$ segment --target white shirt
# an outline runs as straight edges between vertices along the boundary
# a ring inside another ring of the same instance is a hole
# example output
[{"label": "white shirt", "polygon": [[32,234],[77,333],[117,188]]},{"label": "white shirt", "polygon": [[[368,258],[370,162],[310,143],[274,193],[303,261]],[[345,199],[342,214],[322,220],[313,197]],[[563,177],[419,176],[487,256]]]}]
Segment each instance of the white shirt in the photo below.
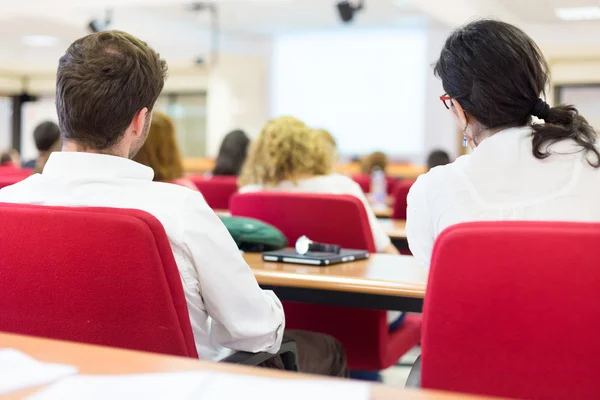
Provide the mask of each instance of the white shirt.
[{"label": "white shirt", "polygon": [[[549,147],[552,155],[542,161],[532,155],[532,130],[529,126],[504,130],[482,141],[471,155],[463,156],[451,164],[435,168],[418,179],[409,192],[406,231],[411,252],[425,267],[429,265],[435,239],[446,228],[457,223],[473,221],[510,220],[600,221],[600,170],[590,166],[580,147],[570,140],[561,141]],[[587,155],[593,160],[594,155]]]},{"label": "white shirt", "polygon": [[261,290],[248,266],[227,230],[199,193],[175,184],[154,182],[152,169],[125,158],[89,153],[52,153],[41,175],[37,174],[17,184],[0,190],[0,202],[68,206],[91,206],[140,209],[154,215],[165,228],[181,276],[197,350],[201,359],[218,360],[232,353],[229,349],[252,352],[265,351],[275,353],[280,348],[284,327],[284,315],[281,303],[272,292]]},{"label": "white shirt", "polygon": [[248,185],[243,187],[239,190],[241,193],[263,191],[299,192],[312,193],[351,195],[361,200],[366,210],[377,251],[383,251],[391,242],[388,236],[379,223],[374,213],[369,204],[367,199],[359,185],[351,179],[345,176],[337,174],[329,174],[331,175],[318,176],[310,178],[298,180],[297,182],[288,181],[284,181],[273,187],[260,185]]}]

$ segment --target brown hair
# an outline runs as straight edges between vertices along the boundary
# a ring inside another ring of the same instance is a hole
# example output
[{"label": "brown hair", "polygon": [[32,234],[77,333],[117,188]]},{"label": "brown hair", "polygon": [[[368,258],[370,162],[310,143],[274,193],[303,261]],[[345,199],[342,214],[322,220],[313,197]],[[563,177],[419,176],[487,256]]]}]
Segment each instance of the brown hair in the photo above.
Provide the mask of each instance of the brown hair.
[{"label": "brown hair", "polygon": [[328,175],[332,168],[332,159],[323,138],[305,125],[302,121],[292,117],[279,117],[268,122],[265,126],[252,146],[250,153],[247,159],[240,178],[240,186],[251,184],[276,185],[285,180],[294,180],[301,175]]},{"label": "brown hair", "polygon": [[74,42],[60,59],[57,74],[56,104],[61,132],[64,138],[75,141],[85,148],[100,150],[108,149],[120,139],[136,114],[145,107],[151,111],[164,85],[167,69],[166,62],[144,42],[124,32],[116,31],[107,31],[88,35]]},{"label": "brown hair", "polygon": [[172,181],[183,177],[183,164],[175,132],[175,128],[172,119],[165,114],[156,111],[153,115],[147,139],[142,147],[134,158],[134,161],[150,167],[154,170],[154,181]]},{"label": "brown hair", "polygon": [[370,174],[375,167],[379,168],[384,172],[387,166],[388,160],[386,154],[382,152],[375,152],[363,158],[361,165],[361,170],[363,173]]}]

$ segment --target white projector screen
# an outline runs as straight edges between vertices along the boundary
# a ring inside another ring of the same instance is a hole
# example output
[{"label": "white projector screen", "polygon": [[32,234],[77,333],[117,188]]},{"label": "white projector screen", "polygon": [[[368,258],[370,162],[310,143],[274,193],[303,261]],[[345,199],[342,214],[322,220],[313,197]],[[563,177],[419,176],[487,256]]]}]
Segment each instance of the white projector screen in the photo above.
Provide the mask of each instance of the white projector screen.
[{"label": "white projector screen", "polygon": [[328,129],[337,139],[340,153],[347,155],[359,155],[379,150],[396,157],[409,156],[422,153],[424,140],[424,115],[426,76],[430,69],[426,62],[426,37],[422,30],[357,30],[285,35],[274,40],[271,90],[271,116],[291,115],[299,118],[312,127]]}]

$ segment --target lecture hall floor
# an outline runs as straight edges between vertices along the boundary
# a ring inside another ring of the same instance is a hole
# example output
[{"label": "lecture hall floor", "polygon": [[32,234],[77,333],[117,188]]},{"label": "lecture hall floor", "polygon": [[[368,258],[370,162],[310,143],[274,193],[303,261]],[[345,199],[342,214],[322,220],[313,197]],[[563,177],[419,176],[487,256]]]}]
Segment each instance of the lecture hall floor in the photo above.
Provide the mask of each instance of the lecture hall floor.
[{"label": "lecture hall floor", "polygon": [[421,352],[421,347],[415,347],[410,351],[406,354],[402,358],[396,366],[391,367],[386,370],[382,371],[383,382],[387,385],[400,388],[404,388],[407,379],[411,369],[411,367]]}]

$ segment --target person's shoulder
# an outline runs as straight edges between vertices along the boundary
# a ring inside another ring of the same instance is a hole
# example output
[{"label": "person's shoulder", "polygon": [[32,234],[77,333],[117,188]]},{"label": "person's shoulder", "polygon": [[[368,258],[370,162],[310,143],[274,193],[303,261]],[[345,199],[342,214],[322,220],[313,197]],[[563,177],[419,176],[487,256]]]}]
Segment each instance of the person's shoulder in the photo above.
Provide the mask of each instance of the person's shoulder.
[{"label": "person's shoulder", "polygon": [[414,193],[420,191],[427,192],[434,188],[440,188],[445,186],[454,179],[467,163],[469,159],[469,155],[463,155],[455,160],[453,163],[435,167],[426,173],[419,176],[411,188],[410,192]]},{"label": "person's shoulder", "polygon": [[26,196],[37,184],[42,176],[39,174],[34,174],[18,182],[11,184],[0,189],[0,201],[10,201],[12,198]]},{"label": "person's shoulder", "polygon": [[243,186],[237,190],[240,193],[247,193],[263,191],[263,186],[259,184],[251,184]]}]

